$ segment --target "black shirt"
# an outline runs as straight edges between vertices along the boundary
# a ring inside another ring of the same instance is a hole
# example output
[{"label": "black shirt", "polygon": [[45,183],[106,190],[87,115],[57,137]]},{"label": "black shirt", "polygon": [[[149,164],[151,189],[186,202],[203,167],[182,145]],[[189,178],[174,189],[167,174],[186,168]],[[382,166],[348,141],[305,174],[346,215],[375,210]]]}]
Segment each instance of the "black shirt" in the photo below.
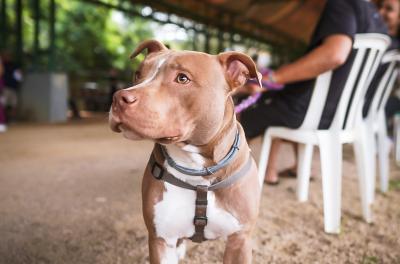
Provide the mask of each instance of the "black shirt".
[{"label": "black shirt", "polygon": [[[364,0],[328,0],[312,37],[308,51],[312,50],[321,44],[325,38],[335,34],[344,34],[353,39],[356,33],[383,33],[387,31],[385,26],[373,4]],[[277,96],[274,102],[278,107],[281,113],[291,119],[289,122],[294,127],[300,126],[303,121],[312,95],[315,79],[306,81],[293,83],[286,86]],[[352,50],[345,64],[333,71],[331,82],[326,102],[319,126],[320,130],[329,128],[342,92],[353,61],[355,57],[356,51]]]},{"label": "black shirt", "polygon": [[19,82],[18,81],[15,77],[14,75],[16,70],[18,70],[18,66],[12,62],[10,61],[6,61],[8,62],[3,62],[4,72],[3,79],[4,77],[4,85],[9,88],[16,90],[18,87]]}]

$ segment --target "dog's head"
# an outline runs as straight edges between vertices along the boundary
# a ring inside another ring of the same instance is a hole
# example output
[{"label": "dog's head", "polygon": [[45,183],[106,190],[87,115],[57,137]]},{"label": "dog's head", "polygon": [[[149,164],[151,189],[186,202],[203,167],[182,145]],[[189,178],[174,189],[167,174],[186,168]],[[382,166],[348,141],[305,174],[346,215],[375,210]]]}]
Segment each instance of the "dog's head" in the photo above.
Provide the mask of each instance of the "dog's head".
[{"label": "dog's head", "polygon": [[229,97],[233,90],[245,84],[248,78],[261,78],[251,58],[244,54],[236,52],[226,52],[215,56],[200,52],[184,51],[175,51],[167,49],[161,42],[150,40],[140,44],[132,54],[131,59],[147,48],[147,55],[135,73],[133,86],[116,92],[111,106],[109,122],[113,131],[122,133],[127,138],[136,140],[141,139],[149,139],[165,144],[185,141],[198,145],[207,143],[221,127],[227,104],[231,101]]}]

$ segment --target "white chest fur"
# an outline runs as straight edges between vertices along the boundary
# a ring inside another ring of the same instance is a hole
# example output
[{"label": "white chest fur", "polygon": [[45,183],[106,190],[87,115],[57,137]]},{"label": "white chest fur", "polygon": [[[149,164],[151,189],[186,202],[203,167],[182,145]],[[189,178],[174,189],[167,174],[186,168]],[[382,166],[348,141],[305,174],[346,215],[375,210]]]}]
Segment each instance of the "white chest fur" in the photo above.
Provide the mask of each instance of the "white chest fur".
[{"label": "white chest fur", "polygon": [[[191,237],[194,233],[194,228],[193,221],[195,209],[195,203],[196,195],[194,191],[185,189],[166,183],[165,184],[166,191],[163,194],[163,199],[155,205],[155,216],[154,221],[156,229],[157,235],[165,239],[170,246],[176,245],[177,239],[184,237]],[[225,237],[241,229],[239,221],[230,213],[216,205],[216,200],[214,192],[210,191],[208,194],[208,202],[207,211],[208,223],[205,229],[205,237],[208,239],[214,239],[220,237]],[[204,160],[200,154],[196,153],[195,147],[187,146],[183,149],[173,146],[168,146],[167,150],[170,156],[180,165],[195,169],[203,168]],[[200,177],[185,175],[177,171],[165,163],[164,165],[167,170],[176,177],[189,183],[194,185],[199,184],[204,184],[209,185],[209,182]]]}]

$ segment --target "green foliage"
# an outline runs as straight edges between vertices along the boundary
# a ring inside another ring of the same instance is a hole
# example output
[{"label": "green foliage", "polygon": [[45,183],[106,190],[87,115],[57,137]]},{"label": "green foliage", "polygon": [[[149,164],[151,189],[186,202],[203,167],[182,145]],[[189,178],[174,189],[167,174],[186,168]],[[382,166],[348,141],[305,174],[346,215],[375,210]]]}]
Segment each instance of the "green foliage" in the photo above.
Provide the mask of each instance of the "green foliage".
[{"label": "green foliage", "polygon": [[130,17],[116,11],[76,1],[61,1],[59,4],[59,10],[57,14],[57,48],[59,52],[57,56],[66,70],[74,72],[83,71],[98,71],[112,68],[123,69],[127,68],[132,64],[129,60],[129,55],[136,44],[144,39],[151,38],[152,34],[148,26],[149,22],[137,17]]},{"label": "green foliage", "polygon": [[379,263],[379,259],[377,257],[373,256],[367,256],[365,255],[362,260],[361,263],[364,264],[374,264]]},{"label": "green foliage", "polygon": [[392,179],[394,180],[390,180],[389,185],[390,190],[400,190],[400,180],[398,180]]},{"label": "green foliage", "polygon": [[[127,70],[139,62],[129,60],[129,55],[138,43],[153,36],[150,26],[150,21],[145,19],[102,6],[78,0],[56,0],[56,66],[57,70],[67,71],[73,74],[88,74],[94,72],[103,72],[115,68],[121,70]],[[34,1],[23,1],[23,33],[24,67],[29,70],[46,70],[48,66],[50,39],[49,38],[49,4],[50,0],[40,0],[40,16],[39,51],[34,51],[35,15]],[[12,33],[15,29],[15,1],[8,0],[6,9],[8,38],[5,48],[13,52],[16,44],[16,35]],[[104,0],[102,2],[116,5],[121,4],[126,8],[134,8],[139,12],[141,7],[135,6],[129,1]]]}]

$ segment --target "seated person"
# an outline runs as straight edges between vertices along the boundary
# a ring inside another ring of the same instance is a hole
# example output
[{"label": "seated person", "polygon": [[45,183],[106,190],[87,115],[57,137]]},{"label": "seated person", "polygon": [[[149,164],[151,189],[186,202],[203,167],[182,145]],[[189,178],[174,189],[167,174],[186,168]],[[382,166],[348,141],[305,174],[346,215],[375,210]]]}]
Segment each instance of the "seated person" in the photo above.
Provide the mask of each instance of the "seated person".
[{"label": "seated person", "polygon": [[[388,28],[388,33],[391,38],[391,43],[388,48],[388,52],[390,50],[399,49],[399,42],[398,35],[400,19],[400,0],[381,0],[377,2],[377,6],[380,14]],[[380,81],[384,74],[388,66],[388,64],[379,67],[372,81],[370,86],[367,91],[365,99],[365,103],[363,109],[363,116],[366,117],[367,115],[373,98]],[[391,117],[396,112],[400,110],[400,100],[395,96],[391,96],[387,103],[387,109]]]},{"label": "seated person", "polygon": [[[328,0],[311,40],[307,53],[295,62],[281,67],[264,78],[280,84],[288,84],[283,90],[276,93],[271,100],[264,102],[263,101],[241,113],[241,122],[247,137],[251,139],[263,133],[265,129],[271,126],[282,126],[292,128],[298,128],[303,122],[311,97],[315,79],[320,74],[330,70],[334,70],[327,100],[319,126],[320,129],[327,129],[332,121],[337,105],[353,60],[355,56],[352,46],[354,35],[358,33],[381,32],[378,26],[383,24],[372,3],[364,0]],[[272,144],[265,181],[271,184],[275,184],[279,181],[276,169],[277,156],[280,141],[275,139]]]},{"label": "seated person", "polygon": [[[379,11],[383,18],[385,22],[388,26],[389,34],[392,40],[391,49],[400,49],[400,43],[399,39],[400,35],[400,0],[381,0],[376,2],[379,9]],[[392,122],[392,118],[396,113],[400,111],[400,93],[399,89],[394,89],[391,96],[389,98],[385,108],[386,116],[388,120],[389,128]]]}]

